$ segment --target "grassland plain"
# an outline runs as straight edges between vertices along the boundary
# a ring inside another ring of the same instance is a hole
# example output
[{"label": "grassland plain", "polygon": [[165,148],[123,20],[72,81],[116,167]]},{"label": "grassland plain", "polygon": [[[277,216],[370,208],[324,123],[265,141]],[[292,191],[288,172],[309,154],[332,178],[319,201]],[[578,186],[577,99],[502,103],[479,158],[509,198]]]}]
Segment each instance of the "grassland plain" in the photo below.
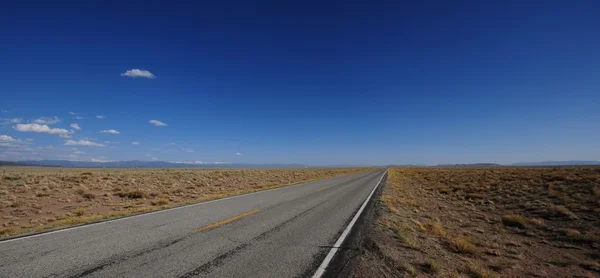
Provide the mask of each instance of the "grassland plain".
[{"label": "grassland plain", "polygon": [[114,218],[235,195],[274,188],[286,185],[339,176],[369,170],[365,168],[313,168],[291,169],[102,169],[19,167],[7,167],[0,180],[0,238],[5,237]]},{"label": "grassland plain", "polygon": [[369,228],[369,233],[363,242],[364,252],[357,260],[355,277],[600,277],[600,167],[573,167],[529,168],[507,167],[503,168],[400,168],[390,169],[388,182],[381,195],[374,222]]}]

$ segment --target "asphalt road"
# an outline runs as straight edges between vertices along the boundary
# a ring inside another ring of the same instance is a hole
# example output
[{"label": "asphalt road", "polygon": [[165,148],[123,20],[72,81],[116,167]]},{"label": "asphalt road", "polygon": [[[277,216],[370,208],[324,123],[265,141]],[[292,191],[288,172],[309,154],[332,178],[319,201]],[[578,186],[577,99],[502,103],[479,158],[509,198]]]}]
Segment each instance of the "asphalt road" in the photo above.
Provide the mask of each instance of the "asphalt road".
[{"label": "asphalt road", "polygon": [[246,277],[287,277],[312,276],[359,208],[384,174],[385,170],[377,170],[254,193],[121,219],[0,242],[0,277]]}]

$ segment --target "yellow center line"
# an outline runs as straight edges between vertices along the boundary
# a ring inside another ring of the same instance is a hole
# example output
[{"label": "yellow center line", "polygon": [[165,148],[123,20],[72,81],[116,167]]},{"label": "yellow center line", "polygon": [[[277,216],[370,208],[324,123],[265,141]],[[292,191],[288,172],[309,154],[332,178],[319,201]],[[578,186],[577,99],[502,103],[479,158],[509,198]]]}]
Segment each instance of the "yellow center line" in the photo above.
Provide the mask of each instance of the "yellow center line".
[{"label": "yellow center line", "polygon": [[193,231],[195,233],[200,232],[205,230],[214,228],[231,222],[237,220],[251,215],[257,213],[261,211],[259,210],[255,210],[248,212],[231,218],[214,223],[197,229]]},{"label": "yellow center line", "polygon": [[324,187],[322,188],[318,190],[316,191],[318,192],[326,189],[329,187]]}]

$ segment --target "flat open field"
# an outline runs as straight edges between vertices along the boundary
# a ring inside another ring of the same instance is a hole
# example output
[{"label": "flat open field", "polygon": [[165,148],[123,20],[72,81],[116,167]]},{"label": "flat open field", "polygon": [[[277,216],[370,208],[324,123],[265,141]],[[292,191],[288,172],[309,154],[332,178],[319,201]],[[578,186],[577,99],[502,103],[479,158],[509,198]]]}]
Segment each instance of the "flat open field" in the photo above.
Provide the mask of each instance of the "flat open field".
[{"label": "flat open field", "polygon": [[273,188],[291,184],[326,178],[364,171],[369,169],[333,168],[281,169],[91,169],[20,167],[7,167],[0,181],[0,237],[90,222],[191,203],[220,198],[228,196]]},{"label": "flat open field", "polygon": [[359,277],[401,277],[405,276],[434,277],[600,277],[600,167],[512,168],[404,168],[390,169],[388,182],[381,195],[375,222],[369,227],[370,231],[363,243],[365,251],[359,259],[355,275]]}]

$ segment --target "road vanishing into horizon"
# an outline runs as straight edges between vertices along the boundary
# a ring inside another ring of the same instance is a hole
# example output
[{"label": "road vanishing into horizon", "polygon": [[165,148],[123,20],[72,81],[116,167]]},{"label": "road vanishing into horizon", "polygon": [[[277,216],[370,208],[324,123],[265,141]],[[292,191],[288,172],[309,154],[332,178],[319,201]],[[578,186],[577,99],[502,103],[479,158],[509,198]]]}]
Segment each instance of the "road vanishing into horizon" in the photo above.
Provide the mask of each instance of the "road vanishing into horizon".
[{"label": "road vanishing into horizon", "polygon": [[385,169],[370,171],[273,189],[124,218],[24,237],[0,241],[0,277],[286,277],[313,276],[339,245],[339,238],[345,234],[349,225],[364,205],[385,174]]}]

